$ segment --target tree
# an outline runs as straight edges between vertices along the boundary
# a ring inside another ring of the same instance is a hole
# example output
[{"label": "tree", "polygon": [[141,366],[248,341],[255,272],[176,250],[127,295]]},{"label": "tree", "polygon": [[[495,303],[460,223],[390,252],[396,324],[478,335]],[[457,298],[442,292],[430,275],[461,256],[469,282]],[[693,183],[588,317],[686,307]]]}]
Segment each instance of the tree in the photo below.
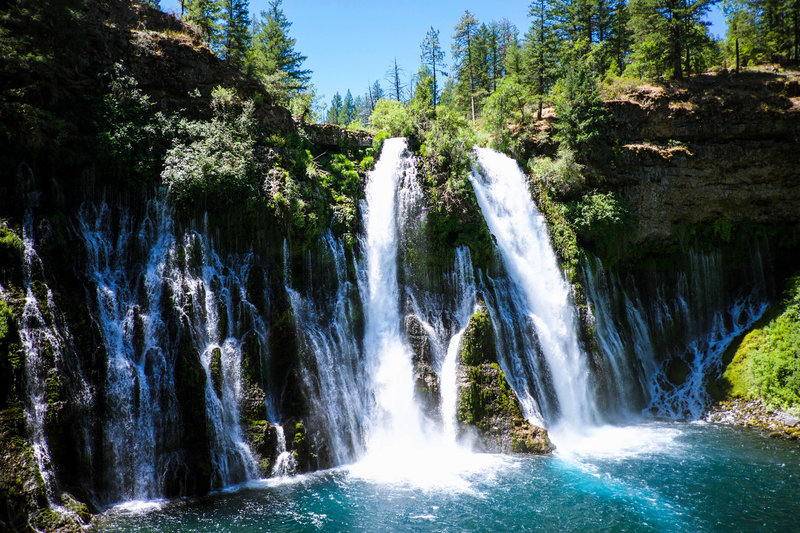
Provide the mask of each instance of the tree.
[{"label": "tree", "polygon": [[341,125],[343,120],[342,118],[343,112],[343,103],[341,95],[337,92],[336,92],[333,97],[329,108],[327,112],[326,122],[330,124],[337,124]]},{"label": "tree", "polygon": [[368,86],[368,91],[366,96],[366,100],[369,106],[369,110],[373,111],[378,101],[384,97],[384,92],[381,86],[379,81],[376,80],[374,83]]},{"label": "tree", "polygon": [[221,27],[222,41],[222,46],[225,59],[234,65],[239,66],[243,65],[251,43],[249,12],[249,0],[222,0],[222,23]]},{"label": "tree", "polygon": [[310,81],[311,71],[302,67],[307,58],[295,50],[296,40],[290,37],[289,32],[291,25],[280,7],[282,0],[270,0],[268,11],[261,11],[261,20],[254,24],[254,29],[251,66],[253,73],[281,96],[288,97],[306,90]]},{"label": "tree", "polygon": [[533,19],[531,27],[526,35],[525,53],[524,57],[526,66],[526,84],[532,87],[538,102],[537,120],[541,120],[542,116],[544,96],[556,78],[557,61],[556,63],[557,43],[552,8],[548,0],[535,0],[531,4],[529,10],[529,16]]},{"label": "tree", "polygon": [[629,4],[630,14],[629,26],[633,35],[633,55],[645,72],[651,75],[660,75],[669,73],[673,79],[682,79],[685,69],[691,69],[692,53],[702,53],[702,48],[708,41],[706,30],[707,23],[704,19],[714,0],[631,0]]},{"label": "tree", "polygon": [[437,71],[440,75],[444,75],[442,69],[444,66],[444,53],[441,48],[439,40],[439,32],[431,26],[425,38],[421,44],[421,58],[423,65],[430,70],[432,77],[432,105],[435,112],[438,92]]},{"label": "tree", "polygon": [[216,0],[186,0],[186,19],[198,28],[202,37],[213,49],[217,49],[218,41],[219,29],[217,21],[219,14],[219,5]]},{"label": "tree", "polygon": [[475,84],[472,55],[473,49],[473,42],[478,21],[467,9],[462,16],[459,22],[455,27],[455,33],[453,37],[452,52],[457,79],[462,80],[468,84],[468,89],[471,107],[472,122],[475,123],[476,116],[475,107]]},{"label": "tree", "polygon": [[357,111],[356,104],[350,90],[348,90],[344,99],[340,116],[340,120],[339,124],[345,127],[349,125],[355,120]]},{"label": "tree", "polygon": [[560,80],[555,89],[556,133],[554,137],[562,148],[566,148],[575,153],[578,160],[582,162],[603,163],[608,153],[608,145],[602,133],[603,124],[608,120],[597,86],[596,78],[585,61],[577,60],[566,68],[566,76]]},{"label": "tree", "polygon": [[405,87],[401,80],[401,74],[403,70],[400,66],[399,68],[395,57],[393,65],[386,74],[386,78],[390,85],[390,97],[397,101],[401,101],[403,91]]}]

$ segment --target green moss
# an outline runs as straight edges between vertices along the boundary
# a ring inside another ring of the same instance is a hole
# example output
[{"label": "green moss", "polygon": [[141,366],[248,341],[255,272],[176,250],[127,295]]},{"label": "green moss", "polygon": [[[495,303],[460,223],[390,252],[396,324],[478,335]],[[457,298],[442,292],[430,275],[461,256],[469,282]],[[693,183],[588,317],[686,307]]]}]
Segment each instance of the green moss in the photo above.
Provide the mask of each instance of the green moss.
[{"label": "green moss", "polygon": [[21,273],[22,255],[23,244],[20,238],[6,226],[0,225],[0,279],[4,278],[9,279],[18,279]]},{"label": "green moss", "polygon": [[222,356],[220,347],[215,347],[212,352],[210,363],[210,370],[213,387],[218,397],[222,398],[223,375],[221,358]]},{"label": "green moss", "polygon": [[485,362],[491,362],[496,361],[496,350],[493,327],[488,309],[483,306],[480,310],[471,316],[461,342],[461,347],[460,351],[461,359],[465,364],[471,366],[478,365]]},{"label": "green moss", "polygon": [[787,289],[782,300],[769,313],[769,318],[761,321],[740,341],[722,378],[715,386],[725,395],[737,397],[760,397],[769,404],[784,408],[793,408],[800,407],[800,276],[795,276],[789,280]]}]

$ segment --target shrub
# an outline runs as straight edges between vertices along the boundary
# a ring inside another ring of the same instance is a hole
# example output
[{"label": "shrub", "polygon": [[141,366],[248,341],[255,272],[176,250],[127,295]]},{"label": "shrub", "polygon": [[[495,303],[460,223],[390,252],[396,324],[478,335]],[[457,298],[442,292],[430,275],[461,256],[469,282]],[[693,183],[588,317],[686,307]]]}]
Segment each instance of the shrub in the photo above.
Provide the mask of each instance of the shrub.
[{"label": "shrub", "polygon": [[178,205],[184,207],[202,200],[205,208],[213,210],[230,206],[245,198],[255,197],[259,189],[260,181],[256,171],[253,107],[252,101],[240,105],[231,91],[219,88],[212,93],[212,108],[215,114],[211,121],[186,121],[182,125],[188,136],[188,141],[176,141],[168,151],[161,177]]},{"label": "shrub", "polygon": [[400,102],[392,100],[381,99],[376,104],[375,108],[370,116],[369,121],[370,125],[374,128],[386,132],[391,136],[395,137],[400,136],[408,136],[412,130],[411,120],[406,108],[406,105]]}]

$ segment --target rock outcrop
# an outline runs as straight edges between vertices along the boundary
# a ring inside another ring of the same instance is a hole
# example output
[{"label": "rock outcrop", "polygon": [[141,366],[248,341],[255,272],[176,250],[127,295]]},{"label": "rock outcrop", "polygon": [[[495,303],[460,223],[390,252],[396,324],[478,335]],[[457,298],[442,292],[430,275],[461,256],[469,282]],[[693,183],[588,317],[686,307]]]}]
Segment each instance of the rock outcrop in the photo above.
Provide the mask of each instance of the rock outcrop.
[{"label": "rock outcrop", "polygon": [[700,76],[678,85],[640,87],[606,104],[612,116],[613,132],[622,147],[617,167],[606,175],[607,185],[620,193],[635,214],[637,231],[631,237],[635,243],[662,243],[674,240],[674,227],[680,224],[712,223],[719,219],[735,222],[798,226],[800,219],[800,103],[797,81],[789,77],[743,74],[730,80],[724,76]]},{"label": "rock outcrop", "polygon": [[485,451],[499,453],[547,454],[555,449],[549,438],[546,429],[533,425],[524,418],[518,398],[508,383],[502,370],[497,363],[494,335],[488,310],[482,306],[471,318],[462,339],[457,377],[458,385],[457,416],[461,433],[474,433],[477,437],[478,447]]},{"label": "rock outcrop", "polygon": [[430,344],[430,340],[418,318],[413,315],[407,315],[405,319],[405,331],[413,352],[413,360],[415,391],[415,396],[420,403],[427,415],[436,415],[440,402],[440,392],[439,381],[433,365],[432,352]]}]

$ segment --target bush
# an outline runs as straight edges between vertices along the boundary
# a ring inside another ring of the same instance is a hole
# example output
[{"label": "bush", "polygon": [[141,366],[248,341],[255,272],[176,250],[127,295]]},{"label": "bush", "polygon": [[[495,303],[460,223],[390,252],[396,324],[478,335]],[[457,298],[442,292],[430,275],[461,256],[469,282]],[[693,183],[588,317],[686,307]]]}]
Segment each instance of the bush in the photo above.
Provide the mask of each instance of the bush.
[{"label": "bush", "polygon": [[231,206],[244,199],[256,196],[259,190],[260,180],[256,170],[254,131],[253,103],[249,101],[240,105],[231,91],[218,87],[212,94],[212,108],[215,114],[211,121],[184,122],[182,126],[188,135],[189,141],[176,141],[168,151],[161,177],[178,205],[184,207],[202,201],[206,209],[214,210]]},{"label": "bush", "polygon": [[536,175],[544,184],[552,195],[559,200],[565,200],[579,196],[584,190],[586,183],[584,175],[584,167],[576,161],[575,154],[571,149],[563,146],[559,149],[556,159],[544,157],[536,159],[533,165],[533,170]]},{"label": "bush", "polygon": [[375,129],[387,132],[391,137],[407,136],[412,132],[412,123],[405,104],[392,100],[381,99],[376,104],[375,108],[369,118],[370,125]]}]

